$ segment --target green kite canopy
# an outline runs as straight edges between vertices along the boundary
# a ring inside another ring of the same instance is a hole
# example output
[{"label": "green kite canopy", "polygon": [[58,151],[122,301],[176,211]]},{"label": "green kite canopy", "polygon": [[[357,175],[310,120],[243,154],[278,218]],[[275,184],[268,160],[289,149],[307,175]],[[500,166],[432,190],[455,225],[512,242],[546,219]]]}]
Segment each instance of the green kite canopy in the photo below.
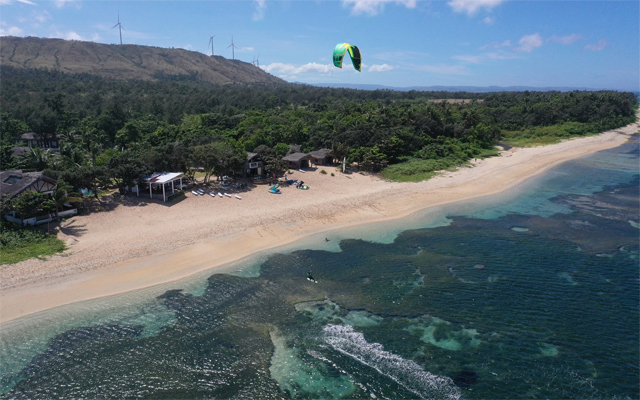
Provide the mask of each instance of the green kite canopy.
[{"label": "green kite canopy", "polygon": [[352,61],[354,67],[357,71],[361,71],[361,64],[362,60],[361,55],[359,50],[356,46],[345,43],[338,43],[334,49],[333,54],[333,62],[336,67],[342,68],[342,63],[345,53],[348,51]]}]

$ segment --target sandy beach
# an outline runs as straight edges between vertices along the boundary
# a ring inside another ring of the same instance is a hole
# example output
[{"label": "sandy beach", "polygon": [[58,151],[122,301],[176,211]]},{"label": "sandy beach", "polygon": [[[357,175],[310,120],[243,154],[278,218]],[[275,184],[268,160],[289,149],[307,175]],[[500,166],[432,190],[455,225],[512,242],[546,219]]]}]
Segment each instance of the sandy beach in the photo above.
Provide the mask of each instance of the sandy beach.
[{"label": "sandy beach", "polygon": [[470,168],[465,167],[453,172],[444,172],[432,180],[416,183],[394,183],[369,175],[339,173],[335,167],[320,166],[303,172],[294,170],[289,179],[304,180],[311,190],[298,190],[294,187],[284,187],[279,195],[269,194],[267,186],[261,185],[244,192],[227,191],[242,196],[241,200],[231,197],[194,196],[190,191],[181,201],[166,203],[143,194],[139,197],[127,196],[120,201],[113,200],[105,201],[104,210],[72,218],[62,223],[58,237],[65,241],[69,248],[64,254],[43,260],[35,259],[0,267],[0,323],[58,306],[125,292],[172,281],[203,271],[214,272],[217,267],[261,251],[284,245],[314,234],[356,225],[405,217],[417,211],[444,204],[502,192],[562,162],[620,145],[640,129],[640,125],[636,124],[590,137],[570,140],[554,145],[530,148],[512,148],[495,157],[473,162]]}]

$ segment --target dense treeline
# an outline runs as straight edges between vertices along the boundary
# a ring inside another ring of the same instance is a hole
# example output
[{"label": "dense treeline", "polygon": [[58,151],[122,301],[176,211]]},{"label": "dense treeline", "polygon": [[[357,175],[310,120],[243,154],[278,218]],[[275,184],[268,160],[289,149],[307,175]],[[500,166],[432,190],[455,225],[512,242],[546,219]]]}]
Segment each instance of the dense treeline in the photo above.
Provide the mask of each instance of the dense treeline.
[{"label": "dense treeline", "polygon": [[[259,152],[267,162],[269,170],[275,172],[284,167],[277,161],[294,144],[301,145],[303,152],[328,147],[339,158],[346,157],[366,169],[379,170],[392,164],[400,174],[413,175],[444,168],[485,154],[505,135],[540,135],[541,127],[553,127],[555,136],[584,135],[628,124],[635,119],[636,98],[633,94],[609,91],[591,92],[514,92],[492,93],[402,92],[386,90],[369,91],[323,88],[290,84],[273,86],[259,85],[216,85],[188,82],[127,82],[104,79],[88,75],[69,75],[59,72],[24,70],[2,67],[1,85],[3,168],[46,169],[48,173],[80,187],[95,187],[116,181],[121,188],[140,173],[169,170],[190,173],[194,167],[201,167],[208,173],[222,174],[238,168],[249,151]],[[10,147],[16,145],[15,137],[31,130],[44,137],[62,133],[67,138],[56,156],[35,148],[19,159],[8,157]],[[442,100],[452,98],[468,100],[456,102]]]},{"label": "dense treeline", "polygon": [[151,115],[156,119],[172,124],[180,123],[184,114],[218,113],[229,116],[248,110],[264,110],[280,107],[313,105],[325,109],[349,102],[427,98],[431,99],[456,98],[480,98],[481,94],[462,92],[399,92],[388,90],[369,91],[346,89],[322,88],[296,84],[272,85],[246,84],[215,85],[203,82],[149,81],[117,81],[86,74],[66,74],[58,71],[17,69],[12,67],[2,66],[0,72],[2,76],[0,106],[14,117],[28,123],[34,131],[50,132],[53,127],[40,124],[42,117],[42,108],[48,106],[52,99],[60,95],[69,110],[74,110],[74,117],[79,120],[89,117],[98,118],[103,115],[120,111],[133,115],[138,114]]}]

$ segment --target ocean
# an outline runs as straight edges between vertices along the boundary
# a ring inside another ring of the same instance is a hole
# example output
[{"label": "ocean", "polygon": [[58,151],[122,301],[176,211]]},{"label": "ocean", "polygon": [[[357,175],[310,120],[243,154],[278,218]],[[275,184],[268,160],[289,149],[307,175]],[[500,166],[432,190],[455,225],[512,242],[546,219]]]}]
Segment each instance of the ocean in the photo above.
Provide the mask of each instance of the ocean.
[{"label": "ocean", "polygon": [[[60,307],[2,325],[0,353],[0,399],[186,398],[317,399],[516,399],[523,398],[640,399],[639,227],[640,218],[639,145],[637,136],[627,144],[559,165],[503,193],[421,211],[406,219],[329,232],[229,265],[226,269],[142,291]],[[311,270],[317,283],[305,279]]]}]

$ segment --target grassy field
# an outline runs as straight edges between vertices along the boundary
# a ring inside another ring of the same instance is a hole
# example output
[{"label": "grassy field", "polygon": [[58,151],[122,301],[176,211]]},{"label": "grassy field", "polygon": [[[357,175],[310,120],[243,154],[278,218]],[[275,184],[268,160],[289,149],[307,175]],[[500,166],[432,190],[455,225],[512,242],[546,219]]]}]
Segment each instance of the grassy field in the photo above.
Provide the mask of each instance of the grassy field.
[{"label": "grassy field", "polygon": [[[437,175],[441,171],[450,171],[465,166],[469,165],[468,162],[463,162],[456,158],[428,159],[411,158],[403,162],[386,167],[381,173],[384,178],[390,181],[399,182],[417,182],[429,179]],[[495,148],[483,150],[476,158],[485,158],[495,156],[499,154],[499,150]]]},{"label": "grassy field", "polygon": [[558,143],[569,138],[581,137],[598,134],[599,130],[592,125],[574,122],[562,123],[564,124],[541,127],[534,127],[516,131],[502,131],[502,143],[510,146],[521,147],[531,147]]},{"label": "grassy field", "polygon": [[15,263],[32,258],[42,258],[63,252],[67,249],[66,245],[54,235],[46,233],[36,228],[20,228],[19,226],[5,222],[1,222],[0,227],[1,231],[0,236],[0,265]]}]

